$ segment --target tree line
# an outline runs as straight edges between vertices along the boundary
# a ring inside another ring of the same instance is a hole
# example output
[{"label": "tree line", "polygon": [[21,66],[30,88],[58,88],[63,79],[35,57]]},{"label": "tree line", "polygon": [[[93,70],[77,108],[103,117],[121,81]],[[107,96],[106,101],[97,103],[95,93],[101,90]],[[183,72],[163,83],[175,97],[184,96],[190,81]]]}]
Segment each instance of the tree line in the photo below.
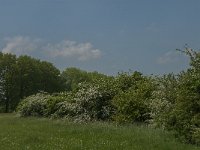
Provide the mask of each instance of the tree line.
[{"label": "tree line", "polygon": [[104,76],[96,72],[89,73],[76,68],[68,68],[62,72],[58,69],[51,63],[46,61],[42,61],[31,57],[26,55],[17,57],[13,54],[4,54],[0,51],[0,112],[11,112],[15,110],[20,100],[26,97],[37,93],[41,91],[50,93],[54,93],[64,91],[69,91],[76,87],[78,83],[91,80],[96,76]]}]

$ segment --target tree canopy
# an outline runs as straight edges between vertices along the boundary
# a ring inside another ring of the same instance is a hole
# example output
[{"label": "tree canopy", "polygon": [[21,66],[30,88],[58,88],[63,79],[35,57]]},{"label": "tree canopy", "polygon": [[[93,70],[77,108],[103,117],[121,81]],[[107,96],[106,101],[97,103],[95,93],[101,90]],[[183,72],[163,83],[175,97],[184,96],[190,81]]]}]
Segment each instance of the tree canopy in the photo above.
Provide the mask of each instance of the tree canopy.
[{"label": "tree canopy", "polygon": [[13,111],[16,107],[19,101],[23,98],[41,91],[52,93],[62,91],[64,86],[62,80],[60,76],[60,71],[54,66],[50,63],[45,61],[41,61],[37,59],[33,58],[29,56],[19,56],[18,59],[15,55],[11,54],[6,54],[0,53],[0,98],[1,106],[3,106],[5,112]]}]

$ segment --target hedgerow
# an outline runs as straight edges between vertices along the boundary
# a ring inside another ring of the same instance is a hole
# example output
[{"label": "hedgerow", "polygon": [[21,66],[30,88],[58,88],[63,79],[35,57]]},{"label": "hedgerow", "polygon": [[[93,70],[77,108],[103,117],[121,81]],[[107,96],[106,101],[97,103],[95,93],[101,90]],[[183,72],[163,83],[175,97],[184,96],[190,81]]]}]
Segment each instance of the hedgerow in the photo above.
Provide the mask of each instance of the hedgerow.
[{"label": "hedgerow", "polygon": [[191,66],[187,71],[179,73],[178,75],[171,74],[160,76],[147,77],[138,72],[130,73],[121,73],[114,77],[102,76],[95,78],[89,82],[85,82],[77,83],[75,90],[54,94],[40,93],[24,98],[18,106],[17,111],[21,116],[36,116],[49,117],[68,118],[77,121],[110,121],[136,123],[134,122],[147,123],[151,126],[157,127],[172,131],[181,139],[189,143],[200,144],[200,54],[189,49],[187,49],[183,52],[190,56],[191,62]]}]

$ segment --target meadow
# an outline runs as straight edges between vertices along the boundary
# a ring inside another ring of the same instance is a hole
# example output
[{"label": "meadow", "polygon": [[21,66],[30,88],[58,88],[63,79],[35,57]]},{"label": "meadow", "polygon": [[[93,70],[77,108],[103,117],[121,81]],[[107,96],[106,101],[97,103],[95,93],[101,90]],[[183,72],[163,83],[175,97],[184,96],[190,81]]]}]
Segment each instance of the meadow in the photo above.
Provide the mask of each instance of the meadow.
[{"label": "meadow", "polygon": [[3,150],[196,150],[200,148],[192,145],[183,144],[177,141],[171,133],[158,129],[152,129],[144,126],[130,125],[126,125],[120,126],[116,124],[112,123],[93,122],[87,123],[75,123],[65,120],[55,120],[44,118],[36,118],[32,117],[26,118],[21,118],[13,114],[0,114],[0,149]]}]

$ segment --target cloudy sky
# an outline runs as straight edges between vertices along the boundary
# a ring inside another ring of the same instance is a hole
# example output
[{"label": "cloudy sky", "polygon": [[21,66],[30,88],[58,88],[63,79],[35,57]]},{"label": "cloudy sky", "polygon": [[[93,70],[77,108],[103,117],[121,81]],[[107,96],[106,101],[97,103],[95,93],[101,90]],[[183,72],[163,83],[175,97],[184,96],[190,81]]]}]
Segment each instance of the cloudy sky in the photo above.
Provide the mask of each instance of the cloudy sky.
[{"label": "cloudy sky", "polygon": [[177,48],[182,49],[186,43],[194,49],[200,49],[200,20],[199,16],[200,4],[200,0],[0,0],[0,50],[5,53],[13,53],[17,55],[26,54],[40,59],[49,61],[62,70],[67,67],[78,67],[85,70],[92,71],[97,71],[108,74],[115,74],[120,71],[136,70],[146,74],[160,74],[172,72],[176,73],[188,67],[188,58],[176,51]]}]

